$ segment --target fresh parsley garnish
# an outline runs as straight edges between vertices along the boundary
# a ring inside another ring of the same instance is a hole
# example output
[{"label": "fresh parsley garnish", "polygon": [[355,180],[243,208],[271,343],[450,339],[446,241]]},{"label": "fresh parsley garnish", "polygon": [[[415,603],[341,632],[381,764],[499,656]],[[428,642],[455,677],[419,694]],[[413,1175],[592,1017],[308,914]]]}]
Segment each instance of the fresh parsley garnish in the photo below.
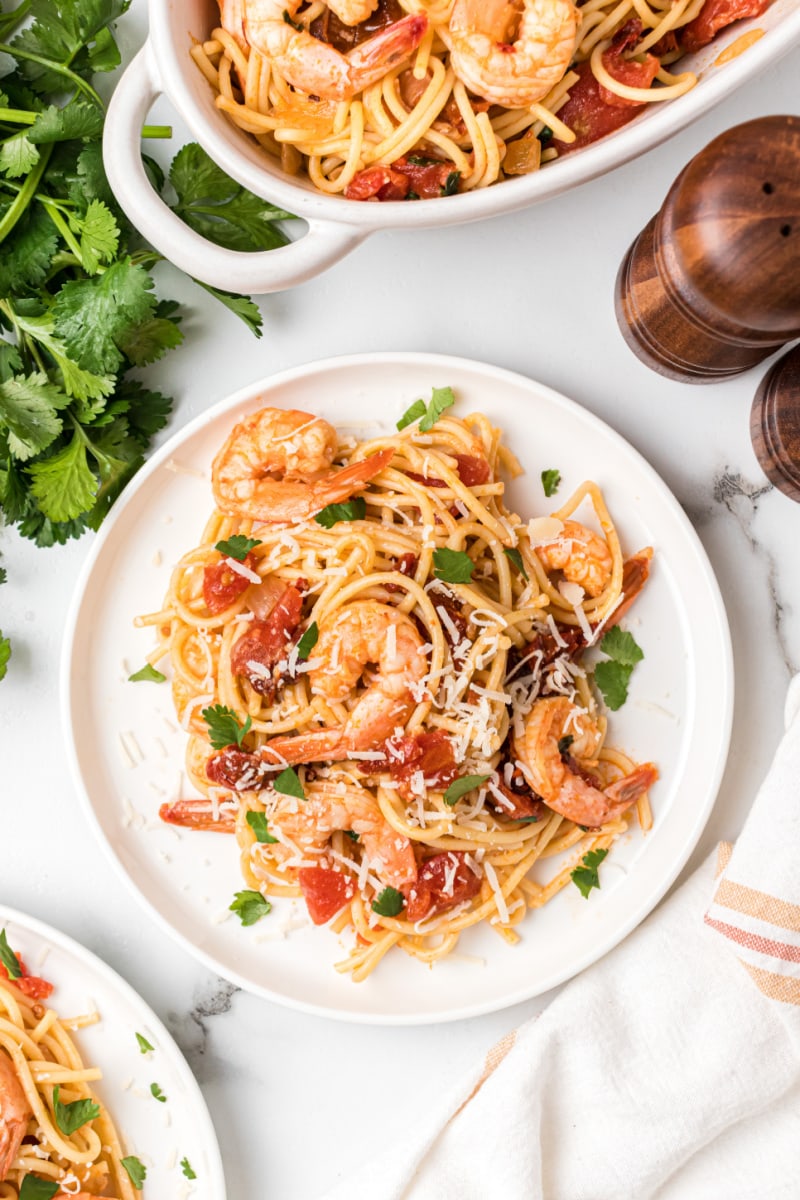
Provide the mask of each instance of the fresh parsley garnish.
[{"label": "fresh parsley garnish", "polygon": [[557,469],[548,469],[541,472],[541,479],[545,497],[552,497],[557,491],[561,481],[560,471]]},{"label": "fresh parsley garnish", "polygon": [[140,1053],[145,1054],[149,1052],[153,1052],[154,1048],[148,1040],[140,1033],[136,1032],[135,1036],[140,1050]]},{"label": "fresh parsley garnish", "polygon": [[359,841],[359,834],[353,830],[349,829],[344,831],[347,837],[351,839],[354,843]]},{"label": "fresh parsley garnish", "polygon": [[120,1160],[121,1164],[127,1173],[135,1190],[141,1190],[143,1182],[145,1181],[147,1174],[146,1166],[135,1156],[128,1156]]},{"label": "fresh parsley garnish", "polygon": [[274,790],[281,794],[305,800],[305,793],[301,782],[295,770],[291,767],[287,767],[277,776],[272,785]]},{"label": "fresh parsley garnish", "polygon": [[250,551],[263,543],[258,539],[252,539],[236,533],[226,540],[220,541],[215,544],[215,549],[223,555],[242,562]]},{"label": "fresh parsley garnish", "polygon": [[3,635],[0,629],[0,681],[4,678],[7,672],[7,667],[11,654],[11,644],[9,639]]},{"label": "fresh parsley garnish", "polygon": [[553,137],[553,131],[550,127],[545,125],[538,135],[538,138],[543,145],[549,142]]},{"label": "fresh parsley garnish", "polygon": [[249,890],[244,890],[236,893],[233,901],[229,906],[230,911],[237,913],[243,926],[251,926],[271,911],[271,904],[260,892]]},{"label": "fresh parsley garnish", "polygon": [[287,10],[283,10],[283,21],[299,32],[305,32],[305,27],[300,23],[293,19]]},{"label": "fresh parsley garnish", "polygon": [[180,1163],[183,1175],[188,1179],[193,1180],[197,1178],[196,1174],[192,1168],[187,1157],[184,1157]]},{"label": "fresh parsley garnish", "polygon": [[167,1101],[167,1097],[163,1092],[159,1084],[153,1081],[150,1086],[150,1091],[153,1097],[160,1102],[164,1103]]},{"label": "fresh parsley garnish", "polygon": [[571,878],[578,888],[584,898],[588,898],[590,891],[594,888],[600,888],[600,884],[598,872],[598,867],[608,853],[608,849],[596,849],[588,852],[582,859],[582,866],[577,867],[570,872]]},{"label": "fresh parsley garnish", "polygon": [[445,182],[441,189],[441,195],[446,197],[458,193],[461,176],[461,171],[455,170],[449,173]]},{"label": "fresh parsley garnish", "polygon": [[210,742],[213,748],[218,750],[234,743],[241,747],[244,738],[251,728],[252,718],[248,715],[243,725],[240,725],[237,715],[231,708],[218,704],[202,710],[202,716],[208,726]]},{"label": "fresh parsley garnish", "polygon": [[560,755],[562,756],[568,752],[574,741],[574,735],[568,734],[561,737],[558,741],[558,750]]},{"label": "fresh parsley garnish", "polygon": [[522,558],[521,552],[516,548],[504,548],[504,553],[515,567],[519,574],[527,581],[529,577]]},{"label": "fresh parsley garnish", "polygon": [[630,633],[625,632],[614,626],[604,637],[600,644],[600,650],[610,658],[597,663],[594,672],[594,681],[601,692],[608,708],[613,711],[618,710],[627,700],[629,682],[634,666],[644,658],[644,654]]},{"label": "fresh parsley garnish", "polygon": [[391,886],[386,886],[371,904],[372,911],[382,916],[393,917],[399,915],[405,905],[405,899],[402,893]]},{"label": "fresh parsley garnish", "polygon": [[22,978],[22,971],[17,957],[11,949],[8,943],[5,928],[0,933],[0,961],[5,968],[10,980]]},{"label": "fresh parsley garnish", "polygon": [[158,683],[165,682],[167,677],[148,662],[143,668],[127,677],[129,682],[135,682],[146,681]]},{"label": "fresh parsley garnish", "polygon": [[46,1180],[27,1173],[22,1182],[19,1193],[19,1200],[51,1200],[60,1191],[60,1185],[50,1180]]},{"label": "fresh parsley garnish", "polygon": [[489,775],[469,775],[458,778],[449,785],[444,793],[444,803],[452,807],[464,794],[482,785],[489,779]]},{"label": "fresh parsley garnish", "polygon": [[319,630],[316,622],[312,622],[298,641],[297,646],[298,658],[304,660],[308,659],[309,654],[316,644],[319,636]]},{"label": "fresh parsley garnish", "polygon": [[265,813],[252,810],[246,814],[246,822],[255,835],[257,842],[261,844],[274,844],[279,840],[268,833],[268,822]]},{"label": "fresh parsley garnish", "polygon": [[60,1088],[57,1084],[53,1093],[54,1114],[57,1126],[62,1133],[69,1136],[84,1125],[98,1117],[100,1113],[100,1106],[88,1099],[80,1099],[64,1105],[59,1098]]},{"label": "fresh parsley garnish", "polygon": [[417,420],[425,414],[427,407],[424,400],[418,399],[410,406],[396,423],[396,428],[400,431]]},{"label": "fresh parsley garnish", "polygon": [[419,432],[428,432],[448,408],[454,406],[455,398],[450,386],[441,388],[433,388],[431,399],[427,406],[425,414],[420,421]]},{"label": "fresh parsley garnish", "polygon": [[453,550],[445,547],[435,549],[433,553],[434,576],[443,581],[454,583],[467,583],[471,581],[475,566],[474,562],[466,552]]},{"label": "fresh parsley garnish", "polygon": [[517,818],[517,824],[523,825],[533,823],[538,823],[540,818],[537,816],[525,816],[527,817]]},{"label": "fresh parsley garnish", "polygon": [[329,504],[314,516],[314,520],[326,529],[330,529],[339,521],[350,522],[363,519],[366,512],[366,500],[362,497],[357,497],[347,502]]}]

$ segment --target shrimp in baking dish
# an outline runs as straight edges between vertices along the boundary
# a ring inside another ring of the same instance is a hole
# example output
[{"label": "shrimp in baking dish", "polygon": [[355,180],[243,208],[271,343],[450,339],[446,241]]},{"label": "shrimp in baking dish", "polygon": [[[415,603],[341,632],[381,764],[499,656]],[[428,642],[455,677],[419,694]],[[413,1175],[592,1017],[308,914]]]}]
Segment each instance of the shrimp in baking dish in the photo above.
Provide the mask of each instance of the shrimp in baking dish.
[{"label": "shrimp in baking dish", "polygon": [[[294,87],[307,94],[330,100],[345,100],[378,81],[392,68],[408,58],[420,43],[428,27],[428,18],[422,14],[409,15],[390,25],[344,54],[331,45],[314,37],[306,29],[296,28],[292,20],[300,5],[300,0],[245,0],[244,30],[249,44],[270,59],[280,74]],[[348,18],[362,11],[368,16],[374,6],[350,0],[343,6]]]},{"label": "shrimp in baking dish", "polygon": [[297,846],[305,853],[318,854],[325,849],[332,833],[337,830],[350,830],[359,836],[373,870],[383,884],[397,888],[414,883],[417,878],[417,867],[411,841],[387,822],[374,798],[364,789],[355,784],[323,781],[316,781],[306,786],[306,798],[303,802],[280,796],[278,805],[269,814],[270,831],[277,832],[294,845],[281,842],[270,847],[271,854],[280,858],[295,855]]},{"label": "shrimp in baking dish", "polygon": [[273,739],[262,748],[262,755],[273,762],[283,760],[290,763],[341,760],[350,752],[372,749],[386,741],[398,726],[404,725],[415,706],[414,687],[423,679],[428,669],[422,638],[413,620],[390,606],[376,601],[357,601],[335,612],[321,628],[313,653],[316,664],[309,677],[312,692],[332,703],[345,702],[371,664],[376,667],[371,680],[356,702],[343,728],[317,730]]},{"label": "shrimp in baking dish", "polygon": [[568,520],[563,523],[563,529],[552,541],[535,546],[535,551],[546,571],[561,570],[567,580],[580,584],[591,597],[599,596],[606,588],[612,576],[613,560],[608,545],[601,537],[579,522]]},{"label": "shrimp in baking dish", "polygon": [[[629,775],[602,789],[590,783],[572,768],[586,761],[592,762],[600,746],[600,733],[588,714],[564,697],[538,699],[525,722],[523,735],[514,739],[515,753],[527,771],[528,781],[548,807],[577,824],[590,828],[597,828],[621,815],[658,780],[658,771],[652,763],[644,764]],[[572,737],[567,757],[574,762],[565,761],[558,741],[568,735]]]},{"label": "shrimp in baking dish", "polygon": [[338,443],[336,431],[327,421],[302,411],[265,408],[239,421],[215,458],[212,467],[212,487],[217,506],[224,513],[270,523],[283,523],[301,521],[312,517],[328,504],[342,502],[365,487],[390,461],[393,451],[387,450],[340,469],[330,468]]},{"label": "shrimp in baking dish", "polygon": [[4,1051],[0,1049],[0,1181],[5,1180],[26,1133],[28,1122],[33,1114],[13,1064]]},{"label": "shrimp in baking dish", "polygon": [[457,76],[471,90],[491,103],[511,108],[524,108],[541,100],[565,74],[574,53],[578,23],[578,11],[572,0],[489,0],[456,0],[449,23],[449,35],[452,64]]},{"label": "shrimp in baking dish", "polygon": [[220,23],[223,29],[231,35],[243,51],[248,46],[244,31],[244,6],[245,0],[218,0],[220,11]]}]

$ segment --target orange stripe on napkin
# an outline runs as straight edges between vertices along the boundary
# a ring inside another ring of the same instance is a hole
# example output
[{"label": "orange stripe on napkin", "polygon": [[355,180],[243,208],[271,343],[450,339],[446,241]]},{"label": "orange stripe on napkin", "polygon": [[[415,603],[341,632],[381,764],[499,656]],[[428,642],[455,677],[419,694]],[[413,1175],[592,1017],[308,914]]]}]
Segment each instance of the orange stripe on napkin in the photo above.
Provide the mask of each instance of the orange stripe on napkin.
[{"label": "orange stripe on napkin", "polygon": [[717,858],[715,874],[715,878],[718,878],[726,868],[733,852],[733,843],[729,842],[720,842],[717,848]]},{"label": "orange stripe on napkin", "polygon": [[800,981],[788,976],[784,976],[756,967],[740,958],[741,965],[746,969],[762,992],[769,997],[800,1006]]},{"label": "orange stripe on napkin", "polygon": [[800,906],[781,900],[764,892],[724,879],[720,883],[714,898],[714,902],[725,907],[765,921],[773,925],[797,932],[800,931]]},{"label": "orange stripe on napkin", "polygon": [[767,938],[745,929],[716,920],[707,914],[705,918],[705,923],[736,943],[754,951],[790,962],[800,962],[800,946],[794,946]]},{"label": "orange stripe on napkin", "polygon": [[517,1034],[517,1030],[512,1030],[490,1049],[487,1053],[482,1074],[472,1091],[450,1120],[452,1121],[469,1103],[476,1095],[484,1084],[506,1057],[515,1044]]}]

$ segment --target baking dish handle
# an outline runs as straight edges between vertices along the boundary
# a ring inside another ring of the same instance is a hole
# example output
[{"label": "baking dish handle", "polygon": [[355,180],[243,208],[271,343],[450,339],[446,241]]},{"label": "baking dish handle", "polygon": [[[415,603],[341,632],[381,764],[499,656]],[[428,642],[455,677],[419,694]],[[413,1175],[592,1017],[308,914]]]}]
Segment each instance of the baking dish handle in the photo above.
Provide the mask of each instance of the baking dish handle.
[{"label": "baking dish handle", "polygon": [[189,275],[213,287],[249,294],[265,294],[291,287],[312,278],[340,260],[364,239],[365,234],[351,227],[309,219],[307,233],[289,245],[266,251],[248,253],[226,249],[210,242],[186,225],[164,202],[150,184],[140,154],[140,130],[153,103],[163,89],[148,42],[129,65],[116,88],[108,108],[103,141],[104,162],[109,182],[118,202],[134,225],[158,251]]}]

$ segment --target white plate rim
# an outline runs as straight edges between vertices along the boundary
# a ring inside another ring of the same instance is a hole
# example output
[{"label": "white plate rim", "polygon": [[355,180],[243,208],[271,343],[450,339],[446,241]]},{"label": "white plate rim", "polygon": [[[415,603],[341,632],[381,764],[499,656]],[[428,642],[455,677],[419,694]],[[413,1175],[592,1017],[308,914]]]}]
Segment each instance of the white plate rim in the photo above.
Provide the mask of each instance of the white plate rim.
[{"label": "white plate rim", "polygon": [[43,941],[46,945],[56,947],[102,977],[113,992],[119,994],[132,1006],[141,1012],[144,1026],[153,1032],[158,1042],[159,1053],[165,1052],[172,1068],[193,1098],[193,1120],[200,1123],[200,1135],[207,1148],[213,1177],[208,1182],[208,1195],[224,1200],[227,1196],[223,1164],[215,1129],[202,1091],[177,1042],[158,1016],[131,984],[97,955],[67,934],[42,921],[0,901],[0,927],[12,924]]},{"label": "white plate rim", "polygon": [[[377,351],[317,359],[262,377],[218,401],[174,433],[147,462],[121,493],[96,537],[77,580],[64,629],[60,667],[60,702],[70,774],[86,817],[116,873],[154,921],[209,970],[250,993],[311,1015],[360,1024],[403,1026],[444,1023],[492,1013],[533,998],[573,978],[613,949],[652,912],[680,874],[702,833],[714,807],[727,760],[733,721],[734,699],[733,651],[729,624],[720,589],[704,547],[680,503],[645,457],[610,425],[569,397],[520,373],[467,357],[409,351]],[[83,598],[97,562],[130,500],[144,488],[151,477],[193,434],[264,392],[335,369],[394,365],[423,365],[432,371],[467,370],[489,381],[500,379],[531,391],[556,406],[578,415],[587,428],[615,441],[646,473],[655,493],[681,527],[701,571],[721,639],[721,657],[717,679],[719,704],[714,764],[705,782],[704,798],[668,871],[659,875],[658,883],[624,920],[567,969],[557,971],[532,987],[521,987],[501,999],[467,1003],[436,1013],[394,1013],[350,1011],[283,995],[251,979],[198,946],[174,926],[140,890],[105,835],[81,773],[74,730],[75,716],[70,685],[72,654]]]}]

